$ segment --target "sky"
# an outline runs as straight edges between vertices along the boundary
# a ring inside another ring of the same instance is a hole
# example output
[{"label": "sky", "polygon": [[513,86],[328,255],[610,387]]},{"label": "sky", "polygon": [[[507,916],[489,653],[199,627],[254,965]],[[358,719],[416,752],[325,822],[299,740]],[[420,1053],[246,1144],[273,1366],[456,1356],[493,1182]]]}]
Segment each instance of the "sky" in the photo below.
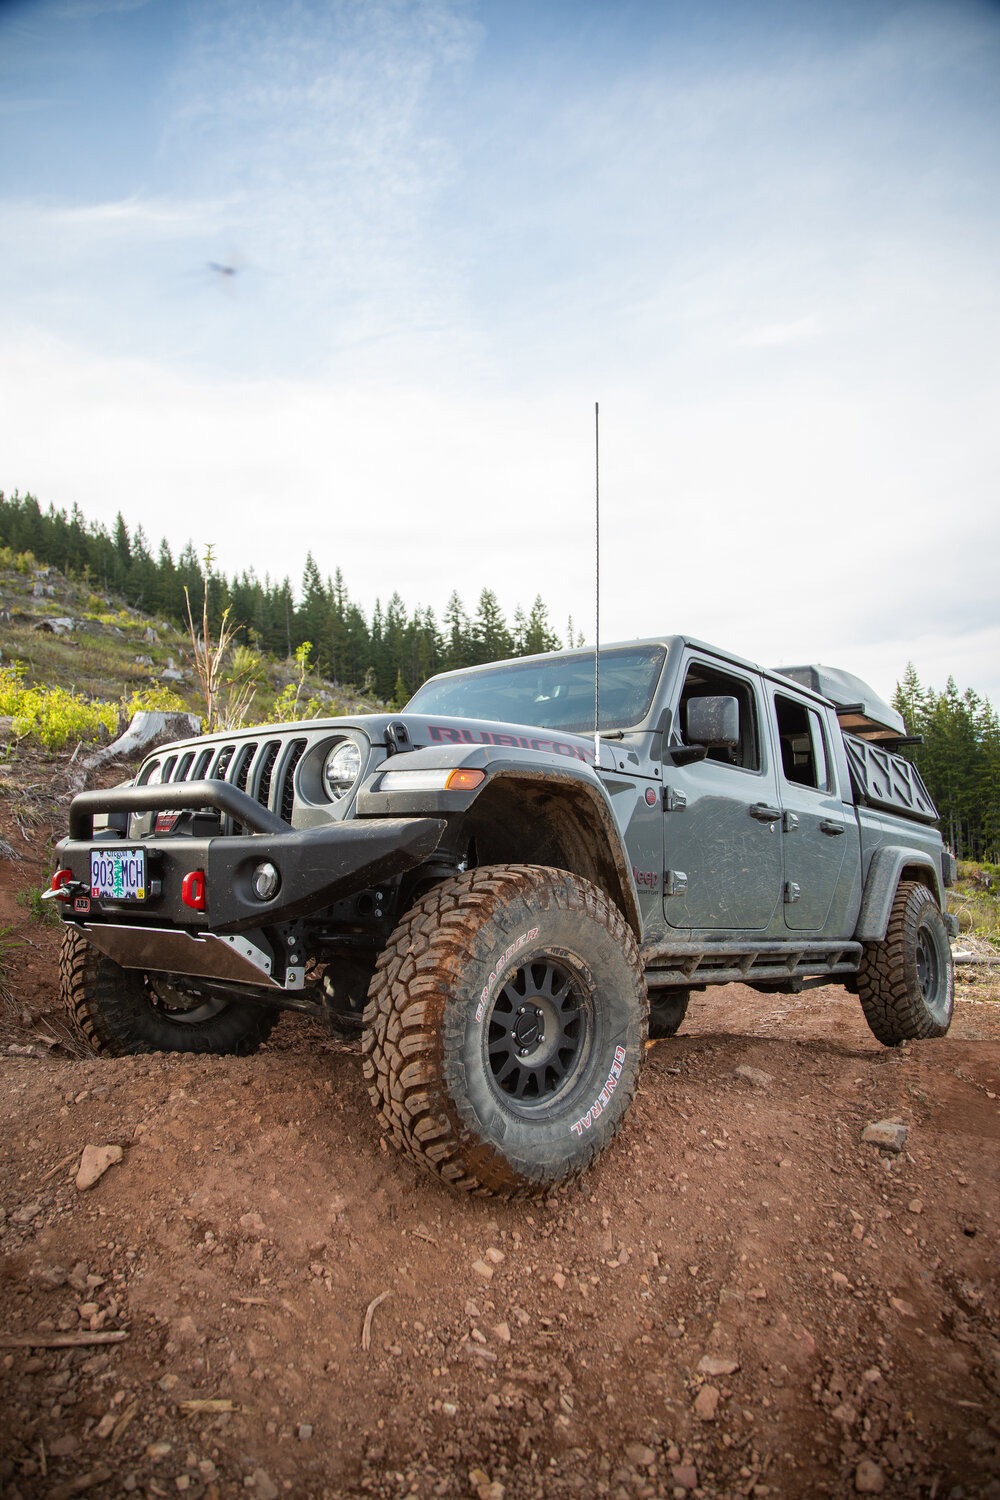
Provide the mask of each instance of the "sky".
[{"label": "sky", "polygon": [[0,486],[111,525],[118,511],[154,543],[212,545],[222,571],[300,580],[307,552],[367,611],[394,593],[441,616],[453,589],[473,614],[481,589],[492,588],[509,618],[541,594],[556,632],[595,636],[595,404],[600,406],[600,631],[602,642],[684,631],[771,666],[816,661],[854,671],[887,697],[911,661],[925,685],[970,687],[1000,703],[1000,2],[980,0],[380,0],[0,0]]}]

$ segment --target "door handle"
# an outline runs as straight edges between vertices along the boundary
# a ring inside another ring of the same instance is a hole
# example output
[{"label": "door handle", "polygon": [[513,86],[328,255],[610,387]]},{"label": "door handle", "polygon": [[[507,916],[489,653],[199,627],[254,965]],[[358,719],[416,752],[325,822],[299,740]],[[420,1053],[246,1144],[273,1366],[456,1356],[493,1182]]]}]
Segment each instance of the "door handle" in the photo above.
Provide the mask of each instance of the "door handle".
[{"label": "door handle", "polygon": [[842,835],[845,830],[845,825],[831,820],[824,819],[819,822],[819,829],[825,834],[829,836],[835,836]]},{"label": "door handle", "polygon": [[779,820],[782,815],[781,808],[773,807],[763,803],[757,803],[749,807],[750,816],[761,822],[771,823]]}]

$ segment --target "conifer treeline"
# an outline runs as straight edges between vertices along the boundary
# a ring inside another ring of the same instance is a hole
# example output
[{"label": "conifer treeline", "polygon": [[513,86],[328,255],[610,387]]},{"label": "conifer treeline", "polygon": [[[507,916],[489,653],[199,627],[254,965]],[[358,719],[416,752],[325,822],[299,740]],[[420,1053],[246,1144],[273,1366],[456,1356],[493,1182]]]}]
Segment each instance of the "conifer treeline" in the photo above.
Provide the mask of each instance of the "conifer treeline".
[{"label": "conifer treeline", "polygon": [[[290,657],[305,640],[313,643],[315,665],[330,679],[400,704],[433,672],[559,647],[540,595],[526,617],[519,608],[509,625],[492,590],[484,589],[471,618],[457,592],[451,594],[441,625],[428,607],[410,611],[396,591],[384,606],[377,600],[370,621],[350,597],[340,570],[325,579],[309,553],[297,596],[288,580],[259,579],[252,569],[231,579],[211,568],[208,578],[210,617],[214,629],[228,606],[244,640],[278,656]],[[951,677],[942,693],[923,687],[911,663],[893,697],[911,734],[922,736],[923,744],[905,751],[917,765],[941,813],[942,833],[958,857],[1000,863],[1000,721],[991,703],[970,689],[960,692]],[[0,493],[0,543],[90,582],[93,587],[122,593],[135,607],[185,625],[185,585],[197,608],[206,581],[203,566],[190,541],[175,560],[166,541],[160,542],[155,555],[141,525],[131,533],[120,513],[110,531],[99,523],[88,523],[76,505],[69,514],[50,505],[44,513],[34,496]]]},{"label": "conifer treeline", "polygon": [[[252,569],[230,579],[212,567],[208,569],[209,617],[215,630],[227,606],[241,640],[280,657],[290,657],[305,640],[313,644],[313,662],[321,673],[341,685],[367,690],[384,700],[401,703],[433,672],[557,648],[562,643],[550,625],[546,604],[538,595],[527,616],[519,607],[509,625],[492,590],[483,589],[474,615],[469,615],[457,591],[451,594],[441,625],[430,608],[410,610],[396,591],[384,606],[377,599],[370,621],[349,595],[340,569],[325,579],[311,553],[307,556],[300,590],[294,592],[289,580],[260,579]],[[44,511],[34,496],[0,493],[0,543],[90,583],[92,587],[121,593],[134,607],[186,625],[185,586],[198,613],[205,582],[205,568],[190,541],[175,559],[167,542],[161,539],[155,552],[141,525],[131,532],[120,512],[112,528],[86,520],[76,504],[69,513],[51,506]]]},{"label": "conifer treeline", "polygon": [[939,810],[943,837],[959,858],[1000,863],[1000,720],[990,701],[970,689],[960,692],[951,676],[942,692],[923,687],[911,662],[896,690],[893,705],[901,712],[910,734],[922,736],[923,744],[903,751],[917,766]]}]

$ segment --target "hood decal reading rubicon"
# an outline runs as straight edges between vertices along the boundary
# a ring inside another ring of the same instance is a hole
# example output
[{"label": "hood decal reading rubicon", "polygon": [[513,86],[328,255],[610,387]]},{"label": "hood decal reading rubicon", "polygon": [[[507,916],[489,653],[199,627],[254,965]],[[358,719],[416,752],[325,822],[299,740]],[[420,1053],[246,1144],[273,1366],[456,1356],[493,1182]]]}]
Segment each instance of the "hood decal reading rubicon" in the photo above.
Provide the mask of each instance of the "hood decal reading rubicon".
[{"label": "hood decal reading rubicon", "polygon": [[545,753],[552,753],[588,763],[592,763],[592,757],[580,746],[553,739],[487,730],[474,731],[469,729],[446,725],[428,724],[428,732],[432,741],[437,743],[477,745],[484,744],[500,747],[519,748]]}]

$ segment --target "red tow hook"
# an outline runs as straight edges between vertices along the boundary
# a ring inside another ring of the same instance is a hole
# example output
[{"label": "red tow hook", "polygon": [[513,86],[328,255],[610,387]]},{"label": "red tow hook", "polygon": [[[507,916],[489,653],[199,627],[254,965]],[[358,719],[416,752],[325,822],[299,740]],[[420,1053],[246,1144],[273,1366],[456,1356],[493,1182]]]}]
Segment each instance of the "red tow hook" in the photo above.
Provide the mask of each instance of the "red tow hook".
[{"label": "red tow hook", "polygon": [[56,900],[64,903],[70,901],[78,891],[84,891],[88,888],[81,882],[74,880],[72,869],[64,868],[55,872],[51,879],[49,888],[41,893],[41,900]]},{"label": "red tow hook", "polygon": [[181,889],[181,897],[184,904],[195,911],[205,911],[207,907],[207,889],[205,872],[201,870],[194,870],[184,876]]}]

